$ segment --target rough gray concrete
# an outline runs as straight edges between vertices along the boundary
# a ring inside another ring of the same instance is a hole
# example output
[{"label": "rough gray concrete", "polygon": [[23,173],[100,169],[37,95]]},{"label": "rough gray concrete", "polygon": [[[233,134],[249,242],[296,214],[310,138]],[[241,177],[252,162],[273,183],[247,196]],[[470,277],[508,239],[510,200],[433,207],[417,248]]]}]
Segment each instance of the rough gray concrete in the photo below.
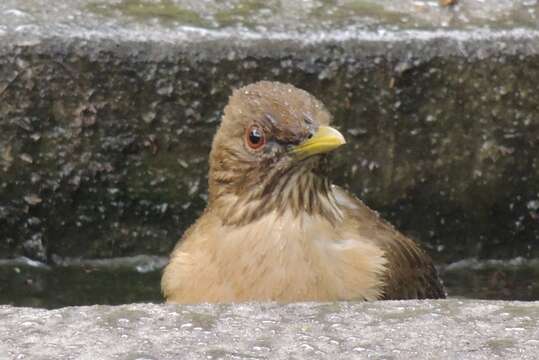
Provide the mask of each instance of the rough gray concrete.
[{"label": "rough gray concrete", "polygon": [[263,78],[290,82],[315,94],[327,104],[350,144],[335,156],[334,180],[352,190],[408,234],[422,242],[438,261],[447,261],[476,256],[487,258],[539,255],[536,241],[539,237],[539,120],[538,116],[539,33],[535,28],[537,2],[500,1],[493,4],[472,0],[451,8],[442,8],[434,2],[349,1],[342,7],[331,1],[305,1],[300,9],[292,6],[295,2],[235,1],[225,2],[120,0],[111,2],[89,1],[4,0],[0,7],[0,257],[26,256],[50,263],[63,257],[103,258],[141,254],[166,254],[204,206],[206,195],[206,163],[209,145],[224,104],[231,89]]},{"label": "rough gray concrete", "polygon": [[468,301],[417,301],[361,303],[305,304],[280,305],[266,304],[176,306],[145,304],[114,306],[71,307],[51,311],[37,309],[0,306],[0,359],[140,359],[368,359],[536,359],[539,352],[539,303]]}]

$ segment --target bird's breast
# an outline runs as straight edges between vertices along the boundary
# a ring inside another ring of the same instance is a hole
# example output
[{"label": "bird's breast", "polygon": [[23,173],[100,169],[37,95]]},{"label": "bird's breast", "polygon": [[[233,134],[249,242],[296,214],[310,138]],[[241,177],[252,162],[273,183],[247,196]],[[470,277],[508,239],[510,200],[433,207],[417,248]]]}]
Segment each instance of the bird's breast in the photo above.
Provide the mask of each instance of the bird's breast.
[{"label": "bird's breast", "polygon": [[200,246],[191,246],[187,249],[180,249],[173,257],[165,273],[176,267],[174,272],[180,275],[182,298],[197,302],[203,301],[212,302],[265,301],[273,300],[283,302],[312,300],[324,301],[359,299],[372,300],[381,296],[382,279],[385,269],[385,260],[381,250],[344,225],[337,226],[319,216],[303,214],[298,215],[288,211],[281,213],[274,211],[247,225],[216,227],[212,235],[208,234],[202,237],[195,233],[191,243],[198,241]]}]

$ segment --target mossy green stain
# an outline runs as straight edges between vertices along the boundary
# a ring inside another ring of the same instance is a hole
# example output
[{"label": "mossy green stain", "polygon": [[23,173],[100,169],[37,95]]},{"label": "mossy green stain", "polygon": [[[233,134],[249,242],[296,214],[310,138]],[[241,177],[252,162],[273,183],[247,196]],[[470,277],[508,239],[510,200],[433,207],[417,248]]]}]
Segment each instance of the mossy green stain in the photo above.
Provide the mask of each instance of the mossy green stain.
[{"label": "mossy green stain", "polygon": [[364,18],[367,17],[371,17],[374,19],[385,19],[383,22],[391,24],[399,24],[407,21],[410,18],[405,13],[389,10],[386,5],[371,1],[357,0],[352,0],[338,3],[334,0],[322,0],[320,6],[314,8],[309,15],[316,19],[323,20],[329,20],[337,22],[357,21],[358,17]]},{"label": "mossy green stain", "polygon": [[254,0],[242,0],[231,6],[230,9],[217,12],[214,17],[218,24],[222,27],[238,24],[248,27],[254,27],[258,21],[254,17],[263,10],[268,10],[273,14],[279,11],[279,4],[274,1]]},{"label": "mossy green stain", "polygon": [[209,24],[196,12],[182,7],[170,0],[163,0],[159,2],[153,2],[141,0],[123,0],[117,4],[110,4],[106,2],[93,2],[87,5],[87,8],[94,13],[104,16],[113,17],[116,10],[125,15],[141,21],[145,21],[153,19],[157,19],[163,22],[176,22],[188,25],[205,27]]}]

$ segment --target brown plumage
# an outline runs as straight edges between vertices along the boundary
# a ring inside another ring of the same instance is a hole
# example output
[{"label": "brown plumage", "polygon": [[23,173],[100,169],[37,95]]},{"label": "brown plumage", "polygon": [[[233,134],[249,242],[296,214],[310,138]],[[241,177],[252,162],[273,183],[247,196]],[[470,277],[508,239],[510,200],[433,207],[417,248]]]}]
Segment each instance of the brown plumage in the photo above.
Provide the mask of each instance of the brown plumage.
[{"label": "brown plumage", "polygon": [[162,279],[162,290],[168,302],[177,303],[262,301],[275,300],[280,302],[425,298],[444,298],[445,294],[429,256],[414,242],[397,231],[359,200],[340,188],[330,184],[326,176],[326,153],[345,143],[339,132],[329,126],[330,115],[319,101],[306,92],[289,85],[273,82],[259,82],[234,91],[213,142],[210,160],[208,205],[201,217],[188,229],[172,253]]}]

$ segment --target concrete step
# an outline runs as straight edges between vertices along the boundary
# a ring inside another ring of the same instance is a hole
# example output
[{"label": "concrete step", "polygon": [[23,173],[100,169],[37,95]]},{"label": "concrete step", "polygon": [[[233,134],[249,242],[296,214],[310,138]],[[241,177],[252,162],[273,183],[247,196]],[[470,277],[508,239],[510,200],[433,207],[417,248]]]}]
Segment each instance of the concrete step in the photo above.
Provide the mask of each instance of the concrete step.
[{"label": "concrete step", "polygon": [[337,303],[321,304],[305,303],[285,305],[261,304],[177,306],[170,305],[136,304],[117,306],[72,307],[50,310],[0,306],[0,354],[6,358],[45,359],[194,359],[357,359],[384,358],[407,359],[536,359],[539,340],[539,303],[446,300],[442,301],[393,301],[366,303]]},{"label": "concrete step", "polygon": [[112,2],[81,0],[65,2],[4,0],[0,7],[0,257],[26,256],[48,262],[53,256],[97,258],[168,253],[178,238],[205,206],[207,153],[223,107],[232,89],[262,79],[280,80],[304,88],[325,102],[350,144],[335,155],[334,181],[347,187],[409,235],[422,242],[439,262],[469,257],[503,258],[539,256],[535,243],[539,235],[539,123],[538,112],[539,44],[535,2],[500,1],[493,4],[471,0],[447,9],[429,1],[346,1],[338,7],[335,2],[301,1],[163,1],[121,0]]}]

